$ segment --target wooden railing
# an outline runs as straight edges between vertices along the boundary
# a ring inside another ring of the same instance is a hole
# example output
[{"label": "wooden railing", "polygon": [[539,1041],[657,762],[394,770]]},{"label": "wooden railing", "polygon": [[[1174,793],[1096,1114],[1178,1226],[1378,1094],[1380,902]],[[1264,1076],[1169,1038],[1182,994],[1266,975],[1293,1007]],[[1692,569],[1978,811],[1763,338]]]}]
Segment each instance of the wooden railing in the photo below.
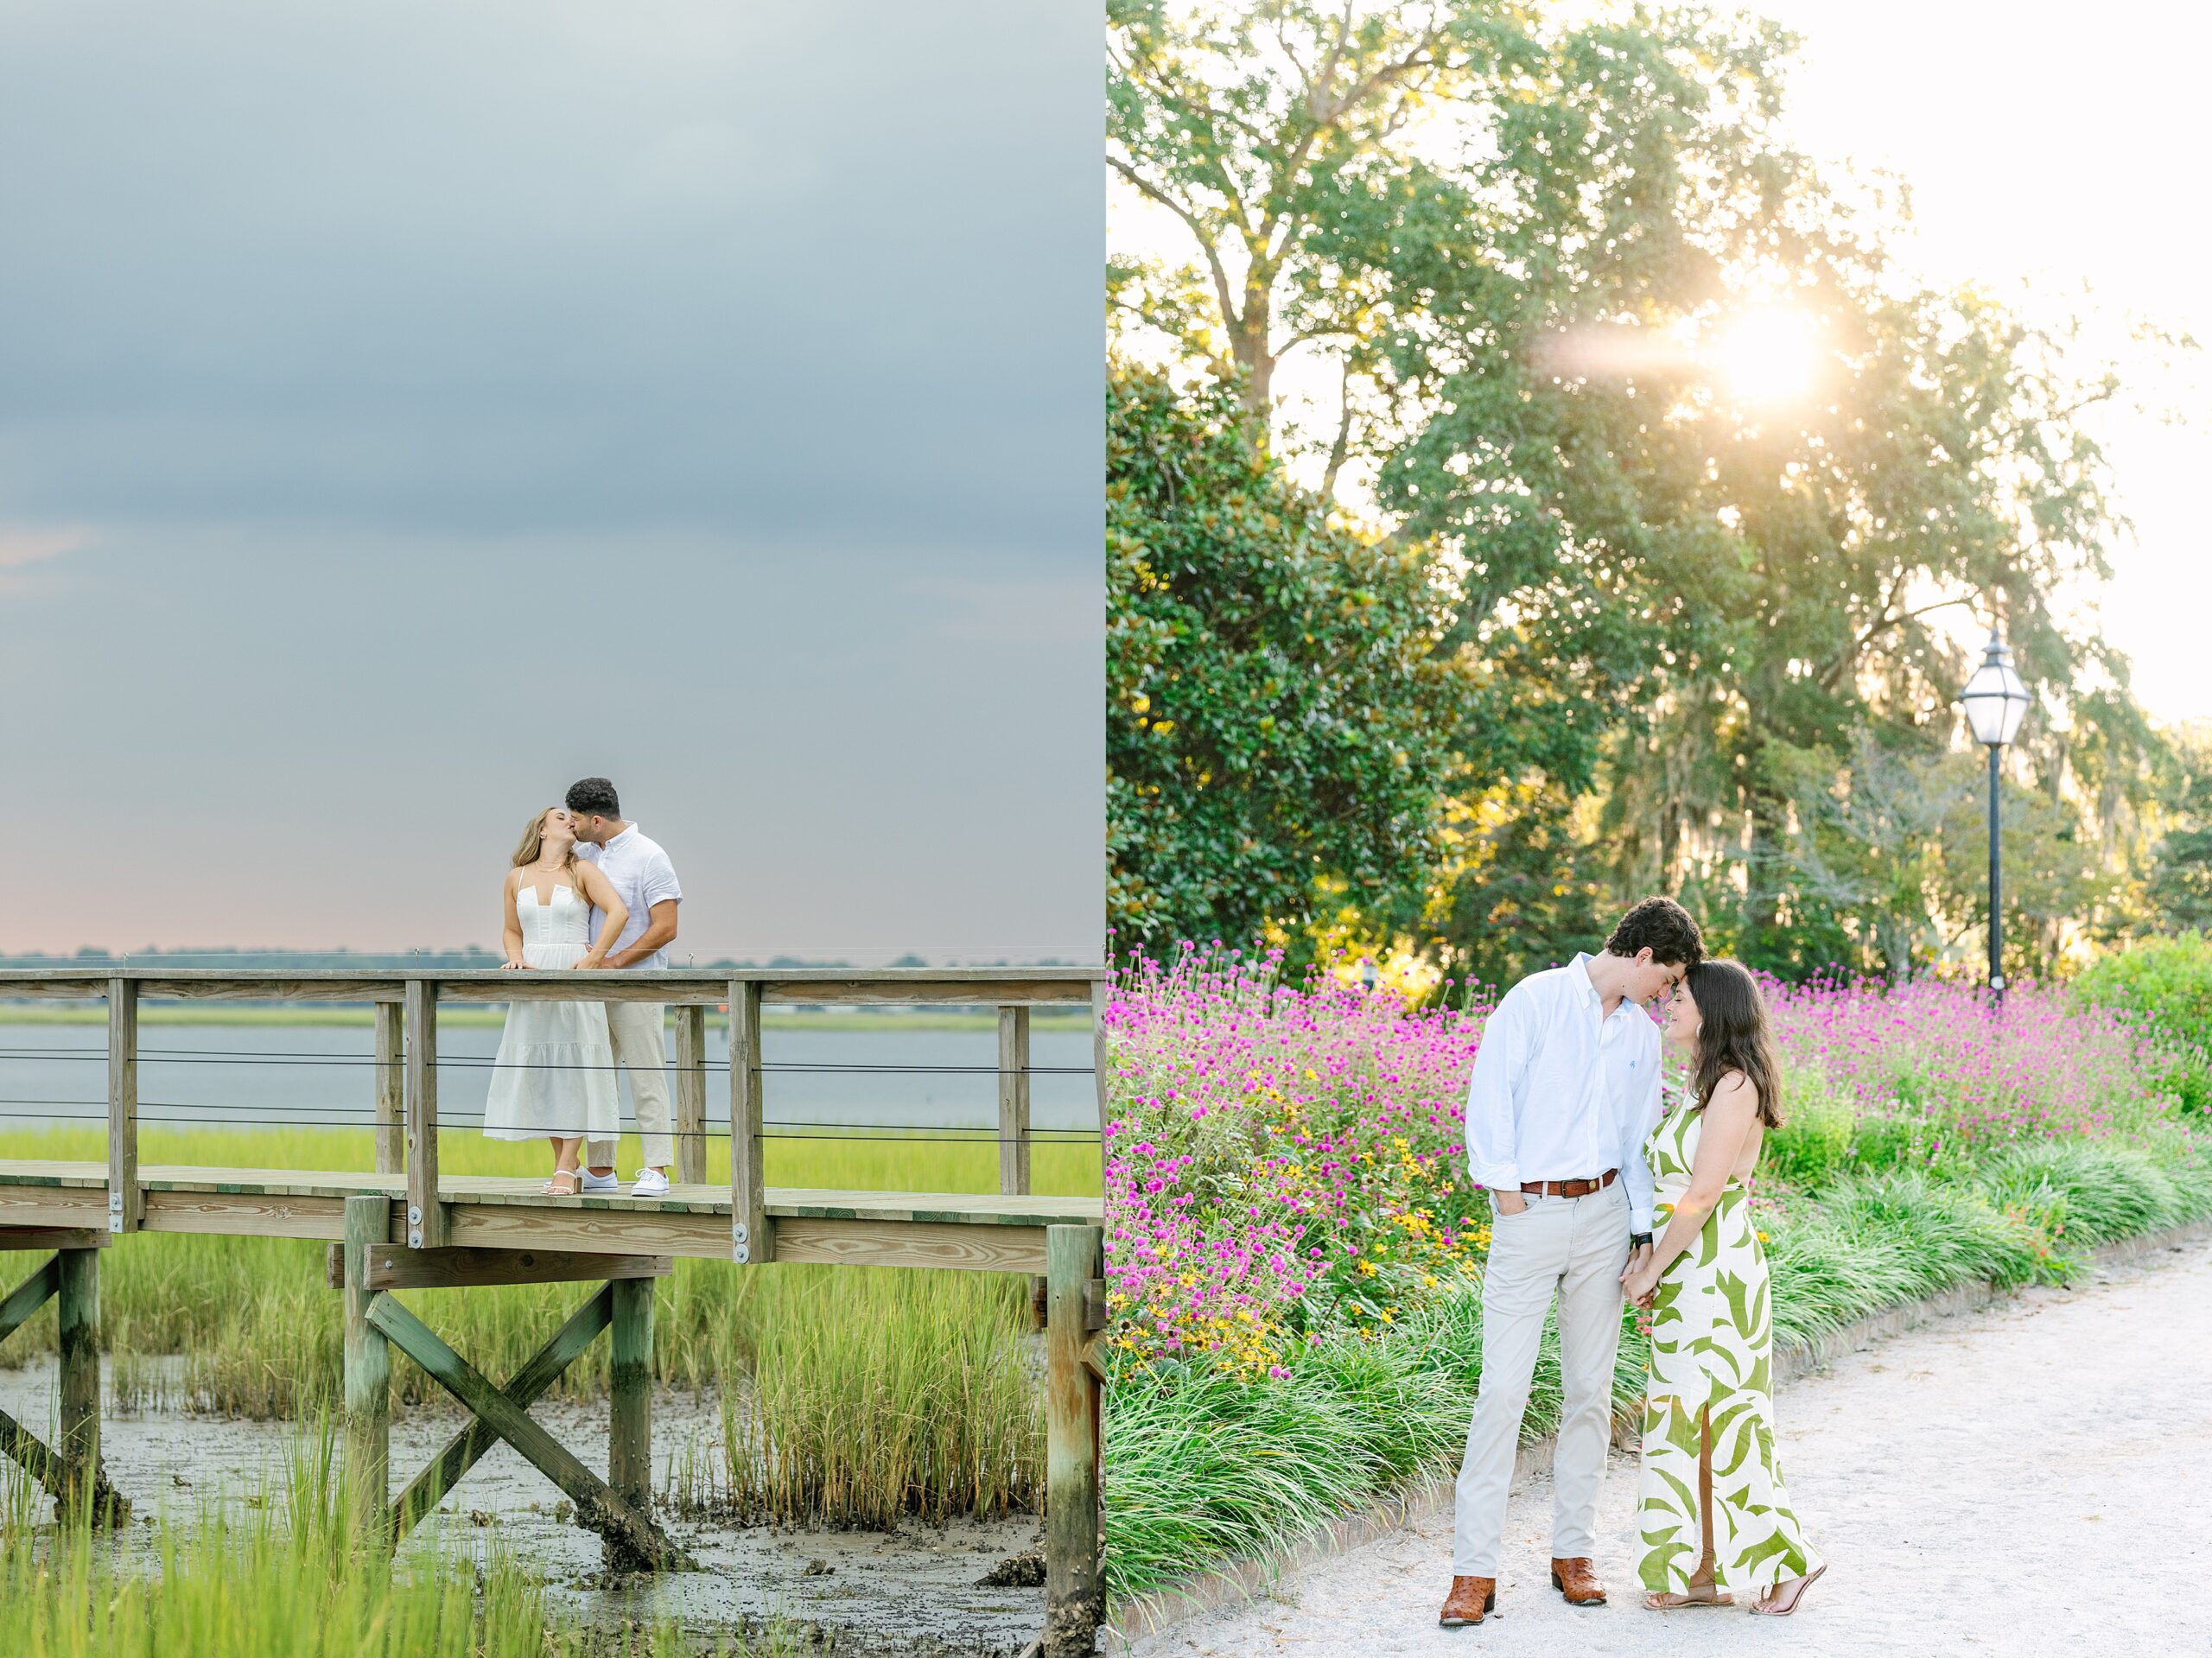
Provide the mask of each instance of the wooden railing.
[{"label": "wooden railing", "polygon": [[729,1023],[730,1259],[742,1265],[774,1259],[774,1226],[765,1203],[762,1011],[770,1006],[965,1006],[995,1009],[998,1016],[997,1136],[1001,1194],[1028,1195],[1032,1177],[1030,1015],[1036,1007],[1089,1007],[1093,1010],[1095,1073],[1101,1128],[1106,1116],[1100,1050],[1106,976],[1102,969],[849,969],[562,972],[484,969],[445,972],[114,969],[93,974],[61,968],[0,969],[0,999],[105,1000],[108,1012],[108,1192],[110,1231],[136,1231],[143,1221],[138,1150],[138,1010],[146,999],[372,1004],[374,1009],[374,1140],[377,1172],[405,1176],[406,1242],[411,1248],[440,1248],[450,1244],[448,1207],[440,1202],[437,1011],[440,1006],[542,1001],[657,1001],[674,1010],[676,1056],[673,1097],[678,1183],[704,1181],[708,1089],[707,1013],[726,1006]]}]

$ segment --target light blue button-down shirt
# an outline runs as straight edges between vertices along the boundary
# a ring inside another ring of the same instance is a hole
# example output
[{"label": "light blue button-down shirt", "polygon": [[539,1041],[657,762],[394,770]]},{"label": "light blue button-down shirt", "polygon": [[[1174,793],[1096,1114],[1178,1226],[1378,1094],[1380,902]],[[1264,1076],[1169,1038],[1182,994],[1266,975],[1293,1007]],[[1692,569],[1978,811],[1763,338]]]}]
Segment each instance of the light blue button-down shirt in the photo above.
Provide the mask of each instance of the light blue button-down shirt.
[{"label": "light blue button-down shirt", "polygon": [[1589,974],[1586,953],[1567,965],[1532,975],[1510,990],[1484,1026],[1469,1089],[1465,1118],[1471,1177],[1478,1185],[1515,1191],[1525,1182],[1594,1177],[1618,1167],[1630,1202],[1633,1231],[1652,1228],[1653,1183],[1643,1145],[1661,1115],[1661,1044],[1657,1028],[1643,1008],[1624,999],[1609,1017]]}]

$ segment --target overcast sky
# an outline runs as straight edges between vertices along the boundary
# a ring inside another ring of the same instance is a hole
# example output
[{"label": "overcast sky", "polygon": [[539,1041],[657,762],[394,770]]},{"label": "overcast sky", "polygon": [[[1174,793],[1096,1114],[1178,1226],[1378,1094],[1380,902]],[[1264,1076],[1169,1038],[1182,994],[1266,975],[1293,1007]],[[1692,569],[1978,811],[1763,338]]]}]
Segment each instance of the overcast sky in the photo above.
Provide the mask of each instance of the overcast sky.
[{"label": "overcast sky", "polygon": [[497,945],[498,886],[522,822],[582,773],[613,776],[630,814],[671,850],[687,892],[677,956],[1096,959],[1103,930],[1100,54],[1091,10],[1007,0],[578,3],[223,4],[218,0],[0,0],[0,750],[16,867],[0,949]]}]

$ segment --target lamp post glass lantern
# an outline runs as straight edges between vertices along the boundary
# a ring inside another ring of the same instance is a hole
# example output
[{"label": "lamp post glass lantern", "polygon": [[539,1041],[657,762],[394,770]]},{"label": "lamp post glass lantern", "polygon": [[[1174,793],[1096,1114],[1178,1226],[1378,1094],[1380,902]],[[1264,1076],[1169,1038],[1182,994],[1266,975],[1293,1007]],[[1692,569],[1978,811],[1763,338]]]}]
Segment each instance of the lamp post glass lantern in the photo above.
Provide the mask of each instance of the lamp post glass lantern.
[{"label": "lamp post glass lantern", "polygon": [[1961,696],[1973,734],[1988,751],[1989,919],[1988,924],[1990,984],[1993,998],[2001,1001],[2005,987],[2002,962],[2000,802],[2001,750],[2016,738],[2032,698],[2012,664],[2012,651],[1993,626],[1983,662],[1970,678]]}]

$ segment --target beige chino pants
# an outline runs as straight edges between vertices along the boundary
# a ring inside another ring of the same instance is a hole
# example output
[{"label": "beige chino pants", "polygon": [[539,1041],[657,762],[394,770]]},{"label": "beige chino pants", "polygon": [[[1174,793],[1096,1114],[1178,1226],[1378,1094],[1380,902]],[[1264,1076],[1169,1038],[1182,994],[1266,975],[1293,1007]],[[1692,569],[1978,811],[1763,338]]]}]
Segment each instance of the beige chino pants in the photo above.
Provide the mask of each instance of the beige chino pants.
[{"label": "beige chino pants", "polygon": [[[669,1168],[674,1162],[671,1095],[665,1070],[664,1005],[625,1002],[604,1003],[616,1063],[629,1077],[637,1125],[643,1141],[644,1163],[648,1167]],[[607,1168],[615,1163],[616,1141],[593,1140],[587,1144],[586,1166]]]},{"label": "beige chino pants", "polygon": [[1546,1313],[1556,1304],[1564,1397],[1554,1458],[1554,1509],[1551,1552],[1554,1558],[1591,1557],[1610,1433],[1612,1380],[1624,1302],[1619,1280],[1629,1253],[1630,1209],[1624,1185],[1618,1178],[1611,1186],[1579,1198],[1529,1196],[1520,1214],[1495,1213],[1483,1295],[1483,1344],[1480,1382],[1455,1495],[1454,1575],[1497,1578],[1510,1482]]}]

